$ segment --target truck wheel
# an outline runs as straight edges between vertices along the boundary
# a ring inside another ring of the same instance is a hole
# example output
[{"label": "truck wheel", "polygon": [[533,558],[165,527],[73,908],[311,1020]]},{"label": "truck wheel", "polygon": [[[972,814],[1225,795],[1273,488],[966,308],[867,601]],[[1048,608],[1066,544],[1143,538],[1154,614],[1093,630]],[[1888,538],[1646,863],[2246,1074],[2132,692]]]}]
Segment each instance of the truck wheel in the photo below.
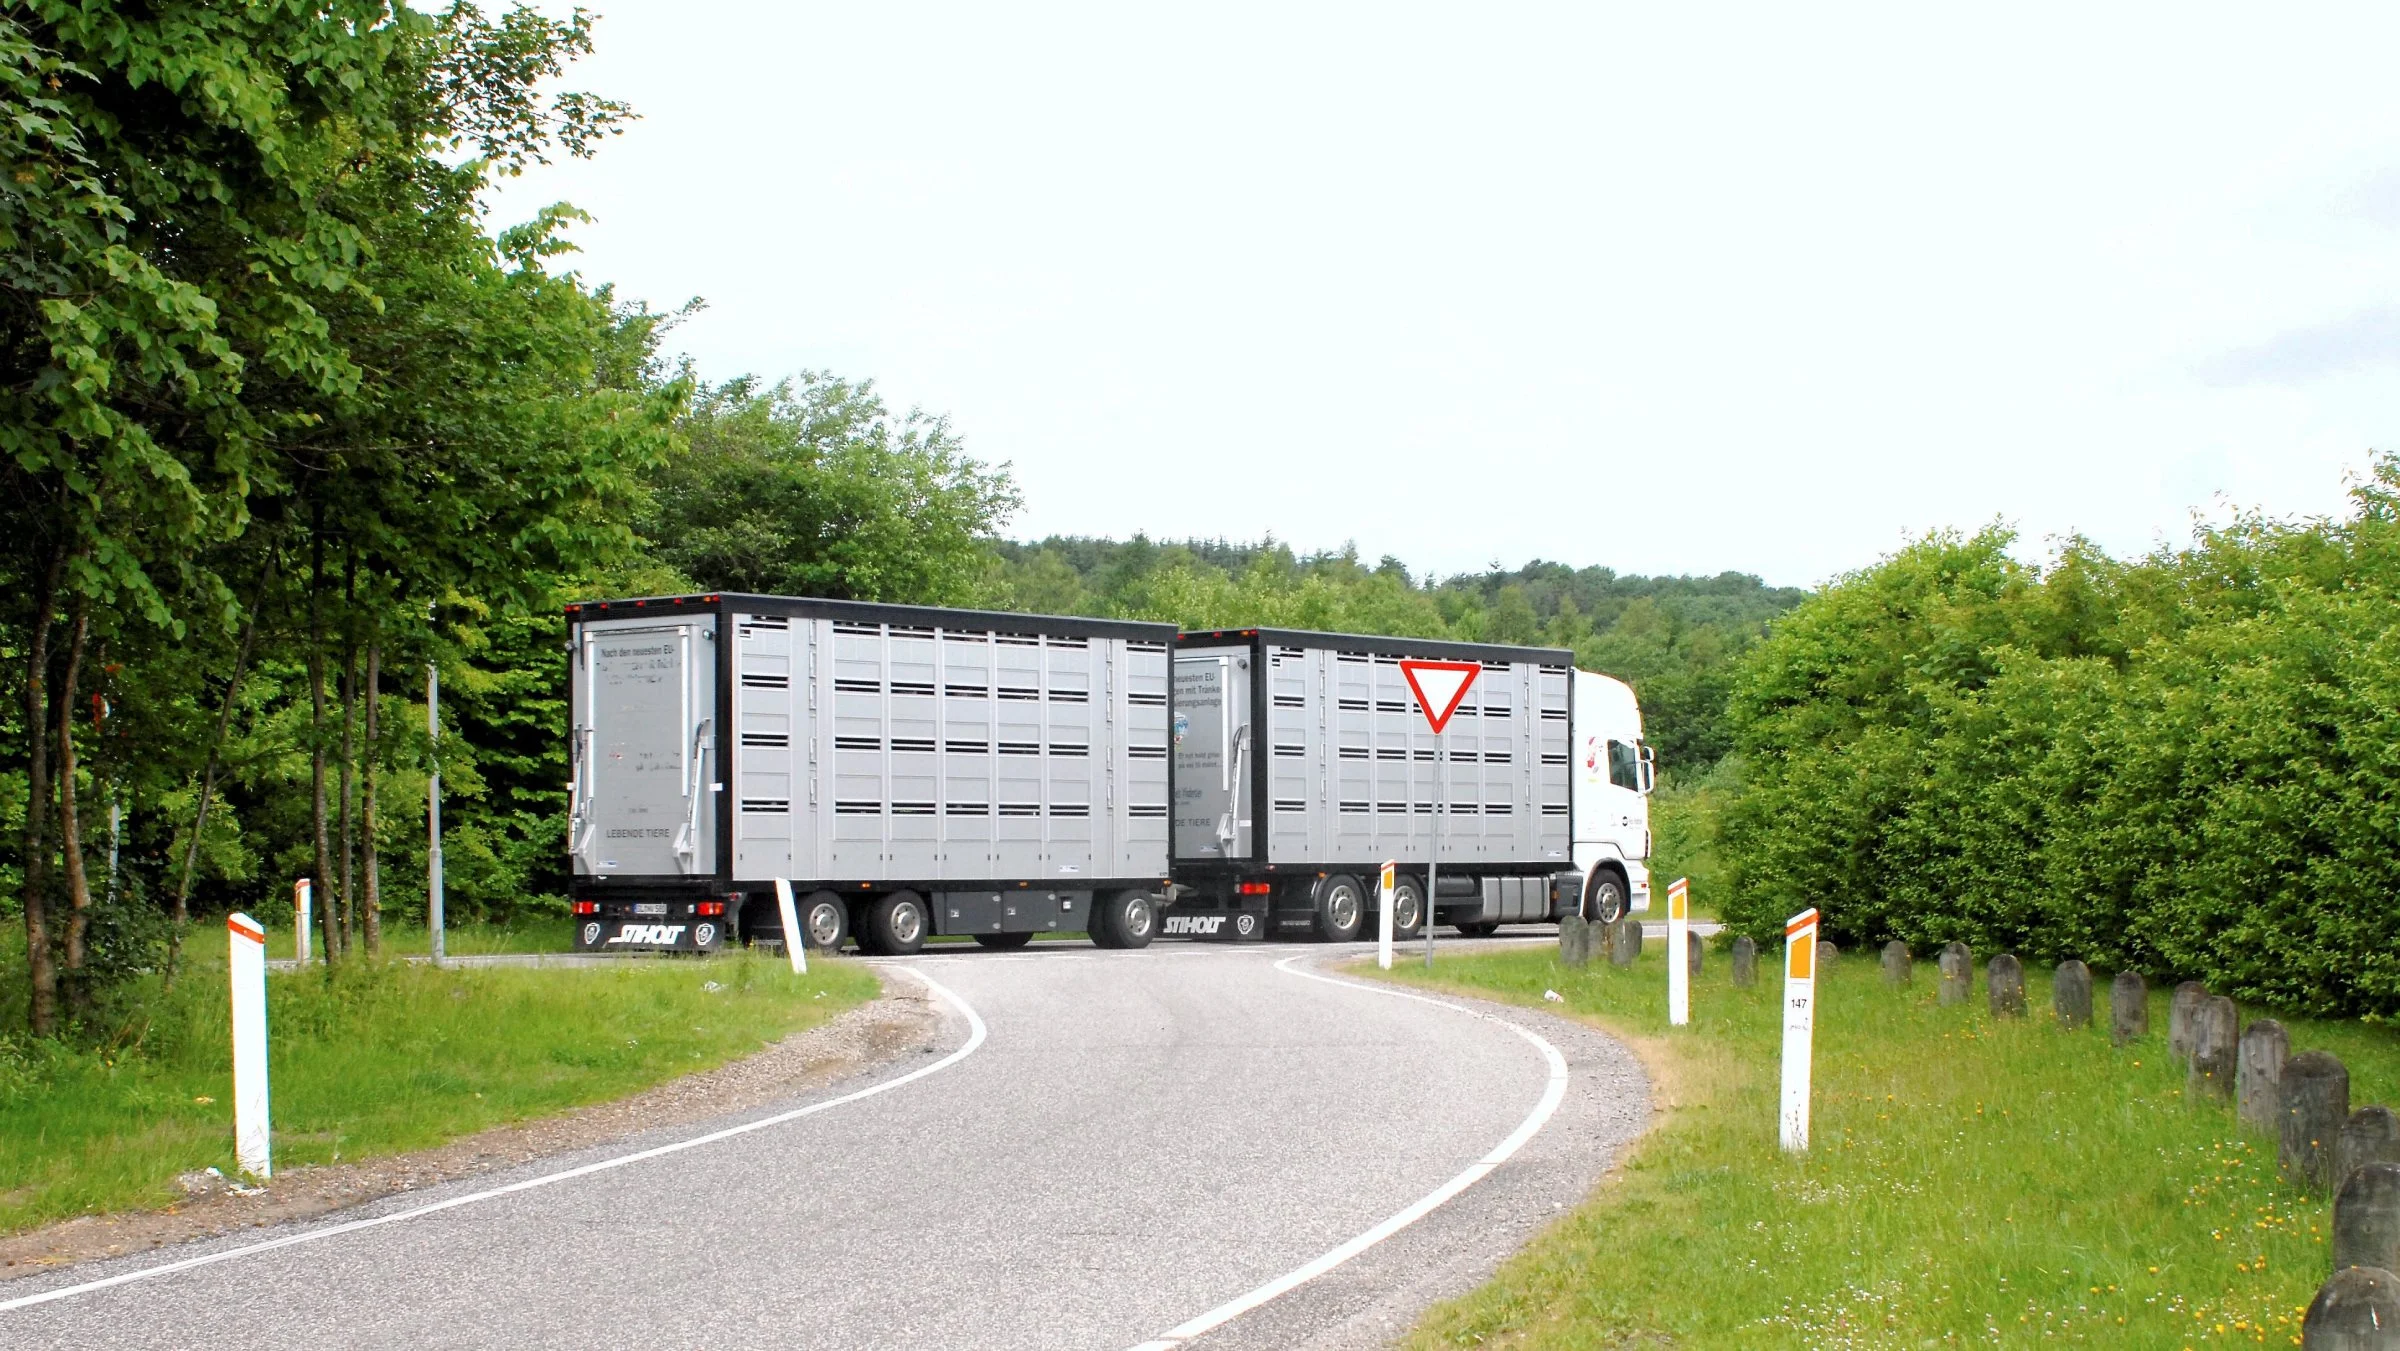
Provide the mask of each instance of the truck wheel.
[{"label": "truck wheel", "polygon": [[1496,933],[1500,926],[1498,921],[1460,922],[1454,926],[1460,935],[1468,937],[1488,937]]},{"label": "truck wheel", "polygon": [[849,927],[848,909],[843,899],[830,891],[820,890],[804,898],[798,908],[802,938],[810,949],[827,952],[838,951],[848,935]]},{"label": "truck wheel", "polygon": [[1331,942],[1349,942],[1358,938],[1363,928],[1366,909],[1362,886],[1354,876],[1337,874],[1323,880],[1317,887],[1313,927],[1318,938]]},{"label": "truck wheel", "polygon": [[1396,939],[1411,939],[1421,936],[1424,924],[1424,910],[1422,884],[1418,879],[1404,875],[1395,879],[1393,904],[1394,916],[1393,928]]},{"label": "truck wheel", "polygon": [[1613,923],[1623,917],[1627,910],[1627,891],[1625,881],[1613,870],[1601,869],[1594,872],[1584,893],[1583,914],[1587,920],[1599,923]]},{"label": "truck wheel", "polygon": [[901,956],[913,954],[922,949],[928,926],[925,904],[914,892],[900,891],[881,897],[869,906],[861,932],[862,946],[871,938],[876,955]]},{"label": "truck wheel", "polygon": [[1136,949],[1147,947],[1155,936],[1158,925],[1155,905],[1147,894],[1138,890],[1124,890],[1095,897],[1090,937],[1096,946],[1113,949]]},{"label": "truck wheel", "polygon": [[981,933],[973,935],[974,940],[978,945],[990,949],[1003,950],[1023,948],[1029,944],[1033,936],[1029,931],[1016,933]]}]

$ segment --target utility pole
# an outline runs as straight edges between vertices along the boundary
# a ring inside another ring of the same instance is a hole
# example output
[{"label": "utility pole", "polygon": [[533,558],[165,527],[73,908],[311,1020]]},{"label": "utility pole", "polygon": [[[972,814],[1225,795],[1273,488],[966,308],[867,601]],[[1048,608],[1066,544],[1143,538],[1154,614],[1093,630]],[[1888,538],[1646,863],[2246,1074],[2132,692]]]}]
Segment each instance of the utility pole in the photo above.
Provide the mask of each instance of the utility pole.
[{"label": "utility pole", "polygon": [[438,705],[439,696],[438,665],[430,660],[427,665],[427,693],[430,772],[428,782],[428,920],[431,960],[437,967],[445,963],[444,875],[443,870],[439,756],[440,727]]}]

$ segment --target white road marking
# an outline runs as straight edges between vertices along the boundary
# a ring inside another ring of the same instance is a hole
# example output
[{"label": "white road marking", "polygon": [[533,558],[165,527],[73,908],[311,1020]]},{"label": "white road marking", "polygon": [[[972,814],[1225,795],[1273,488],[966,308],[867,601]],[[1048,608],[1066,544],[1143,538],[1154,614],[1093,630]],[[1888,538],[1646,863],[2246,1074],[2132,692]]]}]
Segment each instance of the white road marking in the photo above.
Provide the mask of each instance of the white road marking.
[{"label": "white road marking", "polygon": [[988,1030],[978,1013],[960,997],[921,972],[909,972],[965,1017],[971,1029],[967,1042],[947,1056],[905,1074],[840,1097],[687,1139],[384,1215],[305,1231],[1,1302],[1,1313],[279,1249],[382,1226],[624,1167],[730,1139],[853,1103],[928,1077],[964,1060],[984,1043]]},{"label": "white road marking", "polygon": [[1285,974],[1441,1007],[1504,1026],[1537,1047],[1550,1069],[1544,1093],[1529,1115],[1487,1155],[1421,1199],[1311,1261],[1135,1347],[1130,1351],[1171,1351],[1335,1269],[1401,1231],[1482,1180],[1537,1135],[1564,1100],[1570,1074],[1564,1058],[1549,1041],[1518,1023],[1450,1001],[1292,968],[1306,953],[1278,961],[1274,967]]}]

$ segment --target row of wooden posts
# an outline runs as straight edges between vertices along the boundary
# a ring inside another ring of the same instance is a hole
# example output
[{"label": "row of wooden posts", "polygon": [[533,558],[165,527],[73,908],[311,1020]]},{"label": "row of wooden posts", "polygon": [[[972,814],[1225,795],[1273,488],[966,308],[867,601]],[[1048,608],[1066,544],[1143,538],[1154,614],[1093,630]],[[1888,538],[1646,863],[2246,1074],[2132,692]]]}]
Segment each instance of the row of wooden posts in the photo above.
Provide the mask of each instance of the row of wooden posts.
[{"label": "row of wooden posts", "polygon": [[[2307,1309],[2303,1331],[2303,1351],[2400,1351],[2400,1115],[2382,1104],[2350,1109],[2349,1072],[2338,1058],[2324,1051],[2290,1052],[2287,1031],[2274,1019],[2256,1019],[2242,1027],[2234,1000],[2209,993],[2200,981],[2178,984],[2170,1006],[2168,1052],[2186,1068],[2186,1101],[2231,1106],[2242,1123],[2277,1138],[2279,1171],[2295,1187],[2333,1197],[2331,1274]],[[1642,923],[1629,916],[1607,925],[1570,917],[1561,925],[1560,956],[1568,966],[1584,967],[1602,951],[1619,968],[1634,965],[1645,946]],[[2112,1043],[2124,1046],[2149,1032],[2149,988],[2140,973],[2119,972],[2108,990]],[[2093,1022],[2093,976],[2086,963],[2072,959],[2056,966],[2052,987],[2054,1013],[2061,1027],[2078,1030]],[[2002,952],[1986,963],[1986,994],[1994,1018],[2022,1018],[2028,1013],[2023,967],[2015,955]],[[1974,962],[1967,944],[1952,941],[1938,957],[1940,1003],[1959,1006],[1971,1000]],[[1913,983],[1914,956],[1906,944],[1894,939],[1881,951],[1884,981],[1897,987]],[[1740,936],[1732,944],[1733,982],[1744,987],[1756,982],[1756,943]],[[1685,958],[1694,977],[1702,972],[1704,945],[1699,935],[1689,935]],[[1819,970],[1839,957],[1834,943],[1818,942]]]}]

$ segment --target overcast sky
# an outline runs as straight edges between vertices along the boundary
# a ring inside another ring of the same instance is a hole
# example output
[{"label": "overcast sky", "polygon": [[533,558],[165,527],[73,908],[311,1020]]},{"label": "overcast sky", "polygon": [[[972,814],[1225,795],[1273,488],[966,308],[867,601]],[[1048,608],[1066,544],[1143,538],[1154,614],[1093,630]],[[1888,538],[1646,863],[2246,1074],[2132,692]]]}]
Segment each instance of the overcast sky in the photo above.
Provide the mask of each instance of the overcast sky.
[{"label": "overcast sky", "polygon": [[495,196],[496,224],[562,198],[589,210],[580,270],[660,306],[708,303],[672,340],[709,378],[822,369],[876,381],[892,402],[948,414],[976,455],[1012,464],[1028,503],[1009,534],[1275,537],[1455,572],[1538,557],[1635,573],[1740,570],[1803,585],[1871,561],[1917,531],[2006,519],[2033,540],[2079,530],[2122,552],[2180,538],[2219,499],[2284,515],[2339,511],[2344,483],[2400,430],[2400,6],[1787,6],[1092,6],[599,0],[598,51],[568,83],[632,101],[643,119],[593,160],[532,173]]}]

